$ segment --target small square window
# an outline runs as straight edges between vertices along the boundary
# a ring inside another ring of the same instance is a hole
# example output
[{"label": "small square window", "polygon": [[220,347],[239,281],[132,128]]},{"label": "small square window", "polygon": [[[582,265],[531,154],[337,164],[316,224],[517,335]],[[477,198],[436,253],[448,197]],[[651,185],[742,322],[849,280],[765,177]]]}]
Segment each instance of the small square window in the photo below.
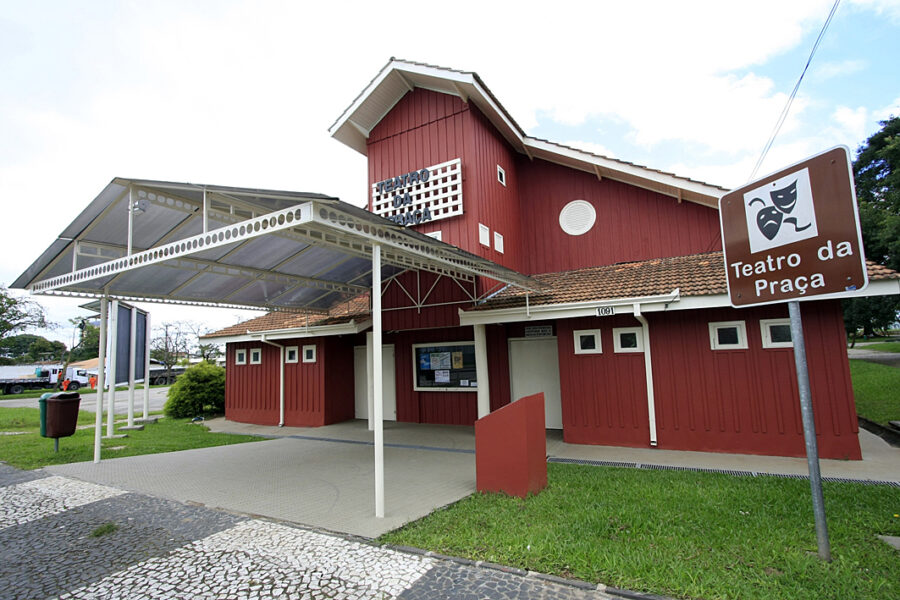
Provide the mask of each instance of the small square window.
[{"label": "small square window", "polygon": [[629,327],[625,328],[613,328],[614,346],[614,351],[618,353],[639,352],[643,352],[643,331],[641,327]]},{"label": "small square window", "polygon": [[235,365],[243,365],[247,364],[246,349],[235,349]]},{"label": "small square window", "polygon": [[761,319],[760,322],[763,348],[792,348],[793,345],[789,319]]},{"label": "small square window", "polygon": [[250,364],[261,364],[261,348],[251,348],[250,351]]},{"label": "small square window", "polygon": [[500,253],[504,253],[504,241],[503,237],[500,233],[494,232],[494,249]]},{"label": "small square window", "polygon": [[747,344],[746,329],[744,321],[732,321],[728,322],[710,322],[709,326],[711,349],[716,350],[741,349],[747,349]]},{"label": "small square window", "polygon": [[316,345],[305,345],[302,347],[303,357],[303,363],[316,363]]},{"label": "small square window", "polygon": [[297,346],[289,346],[285,348],[285,363],[297,363],[299,354]]},{"label": "small square window", "polygon": [[483,224],[479,223],[478,226],[479,244],[490,247],[491,243],[490,236],[490,228]]},{"label": "small square window", "polygon": [[574,332],[575,354],[589,354],[602,353],[600,334],[600,329],[593,330],[578,330]]},{"label": "small square window", "polygon": [[498,182],[505,186],[506,186],[506,177],[505,170],[497,164],[497,176]]}]

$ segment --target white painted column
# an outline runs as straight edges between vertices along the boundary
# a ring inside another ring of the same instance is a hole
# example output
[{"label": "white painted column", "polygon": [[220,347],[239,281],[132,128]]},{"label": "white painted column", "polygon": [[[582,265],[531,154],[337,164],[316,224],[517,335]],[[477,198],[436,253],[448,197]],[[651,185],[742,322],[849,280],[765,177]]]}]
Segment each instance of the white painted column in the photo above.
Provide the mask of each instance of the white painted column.
[{"label": "white painted column", "polygon": [[645,366],[645,375],[647,391],[647,398],[649,422],[650,446],[657,446],[657,432],[655,410],[655,394],[654,389],[649,330],[649,325],[647,319],[641,314],[641,308],[639,303],[634,303],[634,316],[642,324],[642,334],[643,350]]},{"label": "white painted column", "polygon": [[383,373],[381,293],[381,249],[379,245],[373,243],[372,262],[372,344],[374,424],[375,464],[375,514],[377,518],[385,517],[384,464],[383,416]]},{"label": "white painted column", "polygon": [[129,352],[129,379],[128,402],[128,427],[134,427],[134,422],[135,383],[136,357],[136,335],[137,313],[136,309],[132,307],[130,313],[130,329]]},{"label": "white painted column", "polygon": [[477,324],[473,326],[474,330],[475,354],[477,386],[477,413],[479,419],[487,416],[490,412],[490,403],[488,361],[486,342],[485,325],[481,324]]},{"label": "white painted column", "polygon": [[112,437],[114,434],[114,416],[115,410],[114,405],[116,381],[116,373],[117,335],[118,331],[117,322],[119,301],[113,300],[111,310],[111,320],[109,349],[110,365],[110,390],[107,403],[107,437]]},{"label": "white painted column", "polygon": [[285,346],[279,344],[280,368],[279,395],[279,413],[280,417],[278,426],[283,427],[285,423],[285,350]]},{"label": "white painted column", "polygon": [[150,314],[145,312],[145,338],[144,361],[144,378],[143,401],[143,420],[149,419],[149,405],[150,383],[150,377],[149,373],[150,369],[151,331]]},{"label": "white painted column", "polygon": [[367,409],[368,431],[374,431],[374,393],[373,346],[373,333],[369,330],[366,334],[366,355],[367,393]]},{"label": "white painted column", "polygon": [[104,297],[100,301],[100,320],[99,343],[98,370],[96,396],[95,434],[94,447],[94,463],[99,463],[101,452],[101,442],[103,421],[102,420],[105,377],[106,345],[108,309],[108,298]]}]

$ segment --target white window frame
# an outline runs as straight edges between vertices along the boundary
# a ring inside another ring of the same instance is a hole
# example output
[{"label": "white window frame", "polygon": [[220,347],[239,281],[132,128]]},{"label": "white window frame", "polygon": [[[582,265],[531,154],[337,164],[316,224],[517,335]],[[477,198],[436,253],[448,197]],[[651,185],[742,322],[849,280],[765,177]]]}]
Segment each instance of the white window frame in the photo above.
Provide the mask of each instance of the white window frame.
[{"label": "white window frame", "polygon": [[[602,354],[601,335],[601,329],[589,329],[587,330],[574,330],[574,348],[575,354]],[[593,336],[595,340],[595,349],[581,349],[580,339],[585,336]]]},{"label": "white window frame", "polygon": [[507,186],[506,171],[499,165],[497,165],[497,176],[498,182],[502,184],[505,188]]},{"label": "white window frame", "polygon": [[[317,358],[317,345],[302,345],[302,363],[315,363]],[[307,356],[307,351],[311,351],[311,356]]]},{"label": "white window frame", "polygon": [[[614,352],[619,353],[639,353],[644,351],[643,338],[643,328],[639,326],[635,327],[629,327],[613,328]],[[621,342],[620,335],[634,332],[638,345],[634,348],[629,348],[621,346]]]},{"label": "white window frame", "polygon": [[[253,365],[262,363],[262,350],[260,346],[256,348],[251,348],[249,351],[249,364]],[[254,360],[254,352],[257,356],[258,359]]]},{"label": "white window frame", "polygon": [[[743,350],[748,349],[746,326],[745,321],[737,321],[709,322],[709,328],[710,342],[712,350]],[[737,327],[738,341],[736,344],[719,344],[718,339],[717,330],[724,328],[729,328],[732,327]]]},{"label": "white window frame", "polygon": [[782,318],[780,319],[761,319],[760,323],[762,342],[762,348],[793,348],[793,339],[789,342],[776,342],[772,341],[770,327],[774,325],[783,325],[790,326],[790,318]]},{"label": "white window frame", "polygon": [[479,243],[484,246],[490,248],[491,244],[490,228],[482,223],[478,223],[478,231]]},{"label": "white window frame", "polygon": [[495,231],[494,234],[494,249],[501,254],[504,253],[504,240],[503,235]]},{"label": "white window frame", "polygon": [[236,348],[235,351],[235,365],[247,365],[247,350],[244,348]]},{"label": "white window frame", "polygon": [[[285,363],[297,363],[299,359],[299,350],[298,346],[287,346],[285,349]],[[291,352],[293,352],[293,360],[290,356]]]}]

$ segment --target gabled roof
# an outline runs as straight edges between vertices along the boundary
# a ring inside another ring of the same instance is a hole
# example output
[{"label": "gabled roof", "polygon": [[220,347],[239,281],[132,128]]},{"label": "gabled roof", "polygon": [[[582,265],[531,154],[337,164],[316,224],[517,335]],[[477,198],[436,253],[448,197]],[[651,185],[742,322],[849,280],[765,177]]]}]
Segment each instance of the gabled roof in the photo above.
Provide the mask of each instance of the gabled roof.
[{"label": "gabled roof", "polygon": [[647,189],[682,200],[689,201],[716,208],[718,199],[727,189],[666,172],[568,147],[527,135],[491,92],[476,73],[451,69],[392,58],[329,129],[332,136],[362,154],[367,154],[366,140],[374,128],[409,91],[419,88],[457,96],[478,108],[515,150],[532,158],[538,158]]}]

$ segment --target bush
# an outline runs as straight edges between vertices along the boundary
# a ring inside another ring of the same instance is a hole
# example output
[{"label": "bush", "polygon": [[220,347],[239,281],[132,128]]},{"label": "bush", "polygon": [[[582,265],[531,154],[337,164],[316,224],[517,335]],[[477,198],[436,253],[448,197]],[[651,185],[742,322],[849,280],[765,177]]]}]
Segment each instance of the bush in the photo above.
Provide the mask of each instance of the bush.
[{"label": "bush", "polygon": [[167,416],[175,418],[194,417],[202,414],[217,413],[223,413],[225,401],[225,372],[223,368],[207,362],[202,362],[187,369],[175,382],[169,390],[164,412]]}]

